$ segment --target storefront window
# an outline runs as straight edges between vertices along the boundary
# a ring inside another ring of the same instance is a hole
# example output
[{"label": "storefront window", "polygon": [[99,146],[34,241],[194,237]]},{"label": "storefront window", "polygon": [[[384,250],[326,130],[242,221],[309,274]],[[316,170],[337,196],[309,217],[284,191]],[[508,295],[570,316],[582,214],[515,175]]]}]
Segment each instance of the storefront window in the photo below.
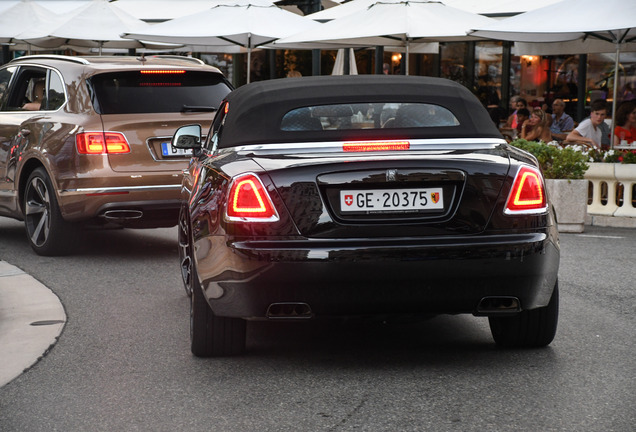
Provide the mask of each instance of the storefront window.
[{"label": "storefront window", "polygon": [[489,108],[499,107],[501,98],[502,66],[503,48],[501,42],[479,42],[475,44],[475,69],[476,93],[483,105]]},{"label": "storefront window", "polygon": [[468,50],[469,44],[465,43],[447,43],[441,45],[441,56],[440,77],[452,80],[461,84],[470,89],[473,89],[473,83],[469,81],[469,77],[465,65],[468,64]]},{"label": "storefront window", "polygon": [[[593,100],[599,98],[604,98],[611,102],[613,101],[614,83],[615,53],[607,54],[588,54],[587,90],[588,105]],[[619,76],[617,90],[617,98],[618,104],[625,100],[632,100],[636,98],[635,88],[636,88],[636,53],[621,53],[619,65]]]}]

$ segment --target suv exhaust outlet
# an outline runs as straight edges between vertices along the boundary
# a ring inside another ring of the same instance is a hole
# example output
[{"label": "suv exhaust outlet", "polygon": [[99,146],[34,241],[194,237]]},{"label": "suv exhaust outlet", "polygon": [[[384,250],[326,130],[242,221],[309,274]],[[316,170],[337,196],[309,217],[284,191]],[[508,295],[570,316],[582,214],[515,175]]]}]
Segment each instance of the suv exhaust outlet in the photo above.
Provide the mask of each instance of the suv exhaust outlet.
[{"label": "suv exhaust outlet", "polygon": [[117,222],[140,219],[143,217],[143,212],[138,210],[111,210],[104,212],[103,216],[107,221]]}]

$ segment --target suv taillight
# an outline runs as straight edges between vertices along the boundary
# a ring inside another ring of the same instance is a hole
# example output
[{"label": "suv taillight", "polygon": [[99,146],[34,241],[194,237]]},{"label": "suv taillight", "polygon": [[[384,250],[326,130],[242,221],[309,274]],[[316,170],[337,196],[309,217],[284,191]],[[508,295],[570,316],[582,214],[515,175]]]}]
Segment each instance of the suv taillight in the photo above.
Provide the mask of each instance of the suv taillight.
[{"label": "suv taillight", "polygon": [[249,173],[238,176],[233,179],[230,188],[226,210],[226,219],[232,221],[267,222],[272,222],[280,220],[276,210],[265,188],[259,178],[254,174]]},{"label": "suv taillight", "polygon": [[517,173],[505,207],[505,214],[534,214],[546,212],[547,204],[545,193],[545,188],[542,175],[538,169],[527,166],[522,166]]},{"label": "suv taillight", "polygon": [[80,154],[113,154],[130,153],[130,147],[124,135],[118,132],[85,132],[76,134],[76,143],[77,149]]}]

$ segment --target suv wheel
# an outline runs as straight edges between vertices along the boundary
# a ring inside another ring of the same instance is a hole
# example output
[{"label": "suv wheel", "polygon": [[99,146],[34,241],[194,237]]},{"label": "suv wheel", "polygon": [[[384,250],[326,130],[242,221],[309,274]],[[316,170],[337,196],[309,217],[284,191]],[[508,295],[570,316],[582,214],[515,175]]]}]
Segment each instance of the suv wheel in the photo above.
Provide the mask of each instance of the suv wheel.
[{"label": "suv wheel", "polygon": [[76,240],[76,229],[62,218],[57,199],[50,180],[44,168],[40,167],[32,172],[27,181],[24,194],[24,219],[27,236],[33,250],[39,255],[52,256],[68,253]]},{"label": "suv wheel", "polygon": [[558,284],[558,280],[555,284],[551,298],[547,306],[531,310],[527,310],[523,311],[517,315],[509,317],[489,317],[489,322],[493,338],[498,345],[506,347],[527,347],[529,348],[546,346],[552,342],[556,333],[558,318],[559,301]]}]

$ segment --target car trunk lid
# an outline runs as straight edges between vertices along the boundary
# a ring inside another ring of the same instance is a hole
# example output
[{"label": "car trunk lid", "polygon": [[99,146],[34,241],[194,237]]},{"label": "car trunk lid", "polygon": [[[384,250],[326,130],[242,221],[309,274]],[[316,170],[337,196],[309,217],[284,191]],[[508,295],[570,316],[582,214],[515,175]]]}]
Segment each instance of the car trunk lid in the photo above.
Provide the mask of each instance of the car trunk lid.
[{"label": "car trunk lid", "polygon": [[130,152],[122,154],[109,154],[108,158],[111,168],[117,172],[180,171],[185,168],[191,155],[191,151],[182,151],[172,148],[170,143],[172,136],[177,128],[183,125],[193,123],[202,124],[204,129],[209,128],[212,115],[208,113],[164,114],[119,114],[101,115],[104,131],[119,132],[124,135],[130,146]]},{"label": "car trunk lid", "polygon": [[[507,154],[496,145],[481,146],[468,149],[460,147],[452,148],[441,146],[436,149],[366,154],[352,153],[254,155],[254,159],[268,174],[300,233],[311,238],[409,236],[468,234],[479,233],[485,229],[496,206],[509,170],[510,164]],[[348,205],[352,201],[360,201],[354,205]]]}]

